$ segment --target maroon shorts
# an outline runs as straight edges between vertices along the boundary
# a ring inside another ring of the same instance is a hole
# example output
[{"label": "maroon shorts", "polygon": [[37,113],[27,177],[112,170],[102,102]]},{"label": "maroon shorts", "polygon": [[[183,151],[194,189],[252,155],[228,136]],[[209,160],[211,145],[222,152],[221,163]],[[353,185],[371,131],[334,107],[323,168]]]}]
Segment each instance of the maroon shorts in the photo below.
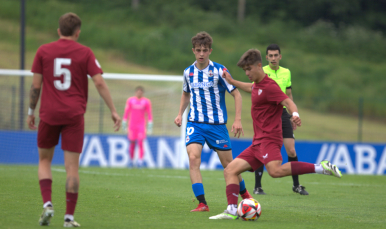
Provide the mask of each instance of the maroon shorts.
[{"label": "maroon shorts", "polygon": [[53,147],[57,145],[59,141],[60,134],[62,138],[62,149],[68,151],[80,153],[82,152],[83,145],[84,131],[84,117],[85,116],[81,115],[73,119],[75,123],[63,125],[50,125],[41,120],[40,121],[38,129],[38,148],[49,148]]},{"label": "maroon shorts", "polygon": [[252,171],[252,172],[256,170],[264,164],[264,165],[272,161],[278,160],[282,161],[281,151],[282,143],[283,142],[263,142],[256,145],[252,145],[250,146],[246,149],[238,156],[236,157],[246,161],[250,164],[252,168],[250,171]]}]

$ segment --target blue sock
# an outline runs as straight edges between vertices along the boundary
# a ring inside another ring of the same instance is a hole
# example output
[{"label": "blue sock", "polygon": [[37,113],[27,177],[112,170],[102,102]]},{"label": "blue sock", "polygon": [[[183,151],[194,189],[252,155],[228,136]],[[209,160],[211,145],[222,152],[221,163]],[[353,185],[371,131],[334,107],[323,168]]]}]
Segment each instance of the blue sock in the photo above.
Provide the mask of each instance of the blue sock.
[{"label": "blue sock", "polygon": [[196,184],[192,184],[192,188],[195,196],[197,197],[198,196],[206,194],[204,192],[203,184],[201,183],[194,183]]},{"label": "blue sock", "polygon": [[241,192],[245,190],[246,189],[244,179],[242,179],[242,180],[239,184],[240,188],[239,191]]}]

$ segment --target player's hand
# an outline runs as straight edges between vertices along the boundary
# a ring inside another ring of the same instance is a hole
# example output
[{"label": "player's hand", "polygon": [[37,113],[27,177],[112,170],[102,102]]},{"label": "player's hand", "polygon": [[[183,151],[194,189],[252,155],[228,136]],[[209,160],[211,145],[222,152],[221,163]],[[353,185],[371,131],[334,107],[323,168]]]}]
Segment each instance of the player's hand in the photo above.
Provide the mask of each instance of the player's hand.
[{"label": "player's hand", "polygon": [[241,134],[244,136],[243,130],[241,122],[241,120],[237,120],[233,123],[231,132],[235,133],[234,134],[234,137],[238,136],[236,137],[239,138]]},{"label": "player's hand", "polygon": [[223,71],[222,77],[227,80],[228,83],[232,84],[233,77],[232,79],[231,75],[226,71]]},{"label": "player's hand", "polygon": [[175,118],[174,122],[179,128],[182,124],[182,117],[183,116],[179,115]]},{"label": "player's hand", "polygon": [[296,116],[292,116],[291,121],[296,125],[294,126],[299,126],[300,128],[301,124],[301,120],[300,117]]},{"label": "player's hand", "polygon": [[35,116],[33,115],[28,115],[27,120],[27,124],[29,128],[29,129],[34,130],[38,129],[37,128],[35,125]]},{"label": "player's hand", "polygon": [[147,130],[147,134],[150,135],[152,134],[153,128],[153,123],[152,122],[148,122]]},{"label": "player's hand", "polygon": [[127,125],[127,121],[122,121],[122,126],[121,127],[123,132],[126,133],[128,132]]},{"label": "player's hand", "polygon": [[111,113],[111,116],[114,123],[114,131],[118,131],[120,129],[121,123],[121,119],[117,112],[115,111]]},{"label": "player's hand", "polygon": [[297,125],[293,122],[291,120],[291,124],[294,131],[295,130],[297,129]]}]

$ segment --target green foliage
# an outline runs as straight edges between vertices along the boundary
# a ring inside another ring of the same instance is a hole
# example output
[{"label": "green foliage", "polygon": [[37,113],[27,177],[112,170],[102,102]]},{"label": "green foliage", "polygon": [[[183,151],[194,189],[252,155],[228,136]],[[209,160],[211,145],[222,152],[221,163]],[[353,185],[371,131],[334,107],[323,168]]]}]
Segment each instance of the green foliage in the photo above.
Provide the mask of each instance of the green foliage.
[{"label": "green foliage", "polygon": [[[223,212],[227,205],[223,171],[202,171],[206,197],[211,212],[192,213],[188,211],[198,206],[191,188],[188,170],[153,169],[124,169],[96,168],[80,168],[80,184],[79,195],[75,213],[75,220],[85,228],[153,228],[166,229],[215,228],[227,229],[236,228],[370,228],[385,228],[385,210],[384,203],[386,199],[384,193],[386,186],[385,176],[375,176],[343,175],[342,179],[316,174],[301,176],[301,183],[307,187],[310,196],[301,196],[292,192],[292,177],[287,177],[279,179],[274,179],[265,174],[262,181],[267,195],[263,196],[253,195],[262,205],[262,217],[255,222],[246,222],[239,220],[208,220],[210,216]],[[0,202],[2,219],[0,223],[0,228],[42,228],[37,223],[42,210],[42,201],[38,183],[37,166],[1,165],[0,188],[2,195]],[[63,228],[63,218],[65,211],[65,192],[64,187],[66,179],[64,167],[54,166],[52,174],[53,178],[52,198],[55,212],[50,224],[49,228]],[[254,183],[254,174],[248,173],[243,173],[247,188],[252,191]]]},{"label": "green foliage", "polygon": [[[277,42],[282,48],[283,58],[281,65],[290,69],[293,77],[293,90],[296,101],[302,98],[310,98],[310,103],[316,102],[311,98],[322,97],[338,98],[343,95],[348,98],[364,97],[368,98],[383,97],[386,83],[384,52],[382,47],[386,47],[386,39],[382,31],[385,25],[386,17],[382,10],[383,3],[363,0],[345,1],[320,0],[314,1],[267,0],[259,1],[247,1],[245,22],[237,23],[237,1],[231,0],[189,0],[185,1],[173,0],[140,0],[140,6],[138,10],[131,9],[131,1],[123,0],[28,0],[27,5],[27,26],[56,35],[58,17],[66,12],[72,11],[81,16],[83,22],[80,42],[92,47],[120,50],[127,60],[140,64],[174,72],[179,74],[194,61],[190,40],[198,31],[208,31],[214,38],[213,51],[211,59],[228,67],[235,78],[246,81],[243,71],[235,65],[241,55],[249,48],[259,48],[264,54],[266,45]],[[345,113],[357,112],[357,105],[347,106],[337,99],[329,99],[315,105],[323,110],[330,110]],[[17,1],[3,0],[0,4],[0,18],[18,20],[19,6]],[[375,116],[384,115],[384,104],[368,111]],[[28,50],[34,50],[41,44],[27,43]],[[15,40],[16,34],[1,37]],[[364,20],[357,19],[359,14],[364,15]]]}]

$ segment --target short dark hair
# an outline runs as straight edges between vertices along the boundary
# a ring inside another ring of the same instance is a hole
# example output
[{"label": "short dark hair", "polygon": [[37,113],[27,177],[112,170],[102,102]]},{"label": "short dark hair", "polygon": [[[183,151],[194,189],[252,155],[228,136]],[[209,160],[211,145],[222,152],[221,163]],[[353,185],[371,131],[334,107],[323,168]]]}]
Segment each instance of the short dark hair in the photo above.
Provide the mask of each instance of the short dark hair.
[{"label": "short dark hair", "polygon": [[70,12],[63,15],[59,18],[59,27],[61,35],[66,36],[70,36],[74,35],[75,31],[81,27],[81,20],[79,17],[79,16],[74,13],[73,13]]},{"label": "short dark hair", "polygon": [[142,86],[137,86],[135,89],[135,91],[141,90],[140,91],[144,92],[144,88]]},{"label": "short dark hair", "polygon": [[262,62],[261,52],[259,50],[255,49],[249,49],[248,51],[243,54],[237,64],[237,66],[243,68],[247,66],[254,65]]},{"label": "short dark hair", "polygon": [[268,50],[278,50],[280,55],[281,53],[280,47],[276,44],[271,44],[267,47],[266,52],[266,54],[268,54]]},{"label": "short dark hair", "polygon": [[202,44],[205,48],[207,45],[210,49],[213,42],[213,40],[212,38],[207,32],[203,31],[202,31],[198,33],[191,39],[191,41],[194,49],[195,48],[197,44],[197,46],[202,46]]}]

